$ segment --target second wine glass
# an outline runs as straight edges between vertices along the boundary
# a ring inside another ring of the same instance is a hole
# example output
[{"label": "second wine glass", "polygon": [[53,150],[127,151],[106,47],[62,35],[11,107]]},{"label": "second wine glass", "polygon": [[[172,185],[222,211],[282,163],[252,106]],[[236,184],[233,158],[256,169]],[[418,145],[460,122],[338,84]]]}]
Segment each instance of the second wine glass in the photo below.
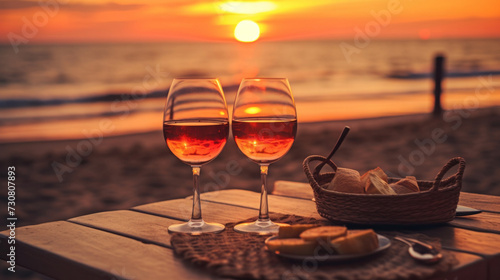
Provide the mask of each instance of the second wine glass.
[{"label": "second wine glass", "polygon": [[259,216],[255,222],[236,225],[234,230],[240,232],[254,232],[262,234],[273,233],[278,231],[280,224],[274,223],[269,218],[267,191],[266,183],[269,165],[282,157],[290,150],[295,138],[297,127],[296,107],[287,78],[254,78],[252,79],[243,79],[241,83],[234,103],[232,121],[232,131],[236,144],[242,153],[260,166],[261,180],[261,192]]}]

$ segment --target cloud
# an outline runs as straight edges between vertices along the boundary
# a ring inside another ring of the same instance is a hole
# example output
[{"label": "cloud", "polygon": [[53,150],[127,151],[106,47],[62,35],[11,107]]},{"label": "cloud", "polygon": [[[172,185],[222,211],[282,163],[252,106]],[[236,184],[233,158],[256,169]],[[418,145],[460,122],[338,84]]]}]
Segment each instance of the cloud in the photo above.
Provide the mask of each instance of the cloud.
[{"label": "cloud", "polygon": [[247,1],[235,0],[233,1],[192,1],[192,3],[185,6],[185,11],[191,14],[219,14],[223,13],[234,14],[249,14],[272,13],[287,13],[307,10],[322,6],[332,5],[332,0],[317,0],[313,1],[295,0],[277,0],[269,1],[265,0],[259,1]]},{"label": "cloud", "polygon": [[[60,3],[59,8],[66,10],[80,11],[84,12],[91,11],[120,11],[133,10],[146,6],[142,4],[121,4],[114,2],[108,2],[106,3],[68,3],[66,4]],[[0,3],[0,10],[17,10],[31,8],[37,8],[41,6],[38,1],[7,0],[2,0]],[[47,4],[51,3],[48,0]]]},{"label": "cloud", "polygon": [[12,0],[1,0],[0,3],[0,10],[7,10],[22,9],[26,8],[39,7],[38,2],[32,1]]}]

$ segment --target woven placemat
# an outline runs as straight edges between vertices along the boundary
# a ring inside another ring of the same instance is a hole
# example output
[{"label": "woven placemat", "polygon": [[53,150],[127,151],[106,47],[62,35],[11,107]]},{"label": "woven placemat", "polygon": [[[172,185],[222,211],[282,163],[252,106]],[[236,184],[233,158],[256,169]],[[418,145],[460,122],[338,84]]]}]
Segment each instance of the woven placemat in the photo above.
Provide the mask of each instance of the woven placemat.
[{"label": "woven placemat", "polygon": [[[384,251],[365,258],[342,262],[321,262],[312,257],[302,261],[294,261],[277,256],[265,249],[264,241],[270,235],[244,234],[235,232],[233,228],[237,223],[226,224],[226,230],[218,234],[204,234],[197,236],[176,233],[172,235],[171,242],[175,253],[189,263],[203,268],[220,277],[243,279],[323,279],[422,279],[441,274],[449,270],[458,262],[448,251],[442,251],[443,258],[438,264],[428,265],[419,263],[409,256],[407,250],[407,245],[393,239],[396,234],[404,236],[416,238],[441,248],[439,240],[422,234],[402,234],[394,232],[381,233],[391,239],[392,244],[390,248]],[[325,224],[329,222],[293,215],[274,214],[270,216],[273,221],[291,224],[304,223]],[[241,222],[254,221],[255,217]]]}]

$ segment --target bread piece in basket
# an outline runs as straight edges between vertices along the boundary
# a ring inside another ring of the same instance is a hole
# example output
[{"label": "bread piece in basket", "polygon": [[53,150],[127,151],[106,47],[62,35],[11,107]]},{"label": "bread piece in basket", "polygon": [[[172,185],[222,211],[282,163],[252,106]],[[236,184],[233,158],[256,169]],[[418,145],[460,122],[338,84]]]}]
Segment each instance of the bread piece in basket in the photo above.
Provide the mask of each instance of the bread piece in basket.
[{"label": "bread piece in basket", "polygon": [[[306,158],[303,163],[303,168],[313,190],[318,212],[321,216],[335,222],[371,225],[415,225],[445,223],[454,219],[458,202],[466,160],[460,157],[450,159],[437,175],[434,181],[417,180],[420,192],[396,195],[375,195],[339,192],[325,189],[320,186],[330,182],[334,178],[337,167],[333,161],[326,162],[334,171],[321,173],[321,169],[325,166],[319,163],[324,161],[325,157],[313,155]],[[455,165],[459,165],[457,173],[443,180],[443,176]],[[400,178],[389,178],[389,183],[396,183]]]}]

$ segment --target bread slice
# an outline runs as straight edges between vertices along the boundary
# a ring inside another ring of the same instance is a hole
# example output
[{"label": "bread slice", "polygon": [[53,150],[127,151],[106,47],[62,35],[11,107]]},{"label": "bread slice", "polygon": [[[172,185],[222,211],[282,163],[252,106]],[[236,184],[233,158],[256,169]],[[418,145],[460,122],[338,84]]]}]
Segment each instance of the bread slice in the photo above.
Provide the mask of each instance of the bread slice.
[{"label": "bread slice", "polygon": [[295,224],[297,225],[285,226],[280,226],[278,234],[278,237],[283,239],[284,238],[299,238],[301,233],[304,231],[318,226],[319,225],[309,224]]},{"label": "bread slice", "polygon": [[370,170],[365,173],[361,176],[361,182],[362,186],[366,186],[366,184],[369,178],[369,175],[372,173],[376,175],[383,180],[383,181],[388,182],[388,177],[384,171],[379,167],[376,168],[371,170]]},{"label": "bread slice", "polygon": [[392,195],[396,195],[397,193],[390,187],[389,186],[387,182],[382,179],[374,173],[369,173],[368,179],[366,182],[365,188],[365,192],[368,194],[377,194]]},{"label": "bread slice", "polygon": [[340,192],[353,193],[364,193],[364,189],[361,184],[360,175],[358,171],[352,169],[344,168],[338,168],[333,179],[328,186],[327,189]]},{"label": "bread slice", "polygon": [[416,178],[412,176],[407,176],[406,178],[402,179],[395,183],[390,184],[390,187],[398,194],[406,194],[410,193],[419,192],[420,191]]},{"label": "bread slice", "polygon": [[413,191],[404,186],[396,184],[397,183],[393,183],[389,184],[389,186],[395,193],[399,195],[400,194],[404,194],[413,193]]},{"label": "bread slice", "polygon": [[335,250],[339,254],[343,255],[350,254],[364,254],[369,253],[377,249],[379,245],[377,234],[371,229],[361,230],[348,231],[347,236],[340,237],[331,241],[331,245]]},{"label": "bread slice", "polygon": [[342,226],[321,226],[323,227],[318,227],[306,230],[300,234],[300,238],[307,241],[316,241],[319,239],[329,242],[334,239],[339,237],[342,236],[346,235],[347,231],[347,228]]},{"label": "bread slice", "polygon": [[273,251],[277,251],[284,254],[313,256],[317,246],[317,242],[313,241],[308,241],[298,238],[288,238],[284,239],[274,239],[266,242],[267,249]]},{"label": "bread slice", "polygon": [[396,184],[404,186],[410,190],[414,192],[418,192],[420,191],[416,178],[412,176],[406,176],[406,178],[399,180]]},{"label": "bread slice", "polygon": [[386,175],[386,173],[379,167],[378,167],[374,169],[373,168],[372,173],[373,173],[377,175],[377,176],[386,182],[388,182],[388,175]]}]

